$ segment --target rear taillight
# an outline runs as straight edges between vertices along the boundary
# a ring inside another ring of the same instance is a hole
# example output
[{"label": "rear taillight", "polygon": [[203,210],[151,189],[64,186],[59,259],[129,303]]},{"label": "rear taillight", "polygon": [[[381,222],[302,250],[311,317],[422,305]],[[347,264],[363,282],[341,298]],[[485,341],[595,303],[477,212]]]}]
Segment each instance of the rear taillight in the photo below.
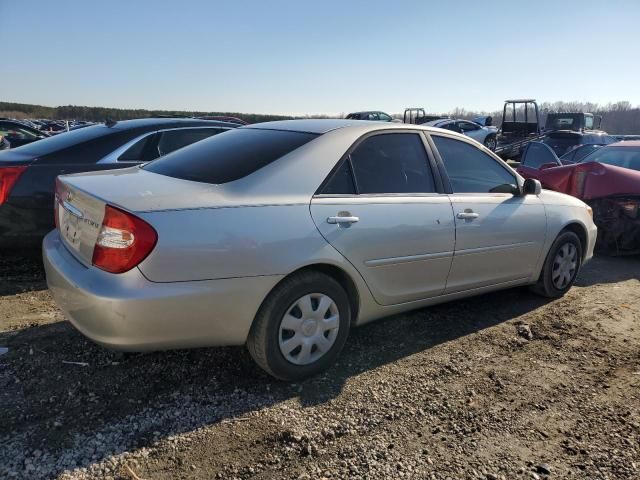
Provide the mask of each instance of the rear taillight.
[{"label": "rear taillight", "polygon": [[0,206],[7,200],[11,190],[22,173],[26,170],[27,166],[19,166],[15,167],[0,167]]},{"label": "rear taillight", "polygon": [[94,266],[111,273],[123,273],[133,268],[146,258],[153,249],[157,241],[157,233],[149,224],[134,215],[108,205],[105,208],[105,213],[101,228],[94,249],[92,262]]}]

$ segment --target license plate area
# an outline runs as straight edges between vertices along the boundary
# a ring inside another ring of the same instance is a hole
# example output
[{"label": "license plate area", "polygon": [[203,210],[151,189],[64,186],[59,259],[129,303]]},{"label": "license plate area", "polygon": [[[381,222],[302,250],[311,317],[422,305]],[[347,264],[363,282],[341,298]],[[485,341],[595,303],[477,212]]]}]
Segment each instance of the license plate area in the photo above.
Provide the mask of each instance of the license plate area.
[{"label": "license plate area", "polygon": [[60,230],[67,244],[76,251],[78,251],[80,247],[81,224],[83,216],[82,212],[77,209],[66,202],[62,202],[60,205]]}]

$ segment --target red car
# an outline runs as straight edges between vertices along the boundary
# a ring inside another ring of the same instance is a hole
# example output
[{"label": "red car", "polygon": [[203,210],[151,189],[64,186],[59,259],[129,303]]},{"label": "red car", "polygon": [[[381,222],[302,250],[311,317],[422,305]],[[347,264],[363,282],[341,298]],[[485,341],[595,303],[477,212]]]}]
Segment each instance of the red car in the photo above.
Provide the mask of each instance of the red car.
[{"label": "red car", "polygon": [[612,254],[640,253],[640,141],[626,141],[612,144],[595,150],[576,163],[563,162],[547,145],[533,141],[524,152],[521,163],[517,170],[523,177],[538,179],[545,188],[572,195],[588,203],[593,209],[595,222],[598,227],[598,240],[596,248],[600,251]]}]

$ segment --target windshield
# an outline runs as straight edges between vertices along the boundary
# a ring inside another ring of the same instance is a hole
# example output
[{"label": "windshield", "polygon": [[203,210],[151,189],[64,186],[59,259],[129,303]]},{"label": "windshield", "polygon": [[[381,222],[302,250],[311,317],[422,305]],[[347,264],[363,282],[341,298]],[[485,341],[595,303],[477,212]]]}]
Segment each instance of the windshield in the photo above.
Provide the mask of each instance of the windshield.
[{"label": "windshield", "polygon": [[640,171],[640,148],[628,147],[608,147],[599,149],[582,159],[580,163],[593,162],[597,162]]},{"label": "windshield", "polygon": [[68,132],[61,133],[55,136],[46,138],[15,149],[23,153],[29,154],[33,156],[43,156],[66,148],[71,146],[103,136],[107,135],[115,131],[103,125],[97,125]]}]

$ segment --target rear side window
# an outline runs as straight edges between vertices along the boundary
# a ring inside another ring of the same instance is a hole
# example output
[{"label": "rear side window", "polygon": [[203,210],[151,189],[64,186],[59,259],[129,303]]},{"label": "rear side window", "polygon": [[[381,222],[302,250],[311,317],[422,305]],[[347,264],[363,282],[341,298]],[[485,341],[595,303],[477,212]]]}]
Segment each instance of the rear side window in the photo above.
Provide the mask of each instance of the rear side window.
[{"label": "rear side window", "polygon": [[432,135],[434,141],[442,159],[453,189],[453,193],[511,193],[513,187],[516,183],[515,176],[509,172],[494,159],[479,149],[465,142],[440,136]]},{"label": "rear side window", "polygon": [[223,131],[222,129],[208,128],[188,128],[186,129],[171,130],[160,133],[160,137],[158,143],[158,153],[162,156],[191,144],[199,141],[221,132]]},{"label": "rear side window", "polygon": [[351,154],[351,162],[356,185],[359,194],[401,193],[436,193],[434,181],[422,139],[418,134],[407,133],[377,135],[367,138],[359,144]]},{"label": "rear side window", "polygon": [[118,161],[146,161],[151,160],[158,157],[157,155],[147,158],[145,158],[149,156],[147,147],[152,144],[155,137],[155,134],[149,134],[142,139],[136,142],[121,155],[118,157]]},{"label": "rear side window", "polygon": [[219,134],[171,153],[143,167],[148,171],[176,178],[212,184],[222,184],[240,179],[254,172],[316,138],[317,134],[287,131],[247,128],[238,128]]}]

